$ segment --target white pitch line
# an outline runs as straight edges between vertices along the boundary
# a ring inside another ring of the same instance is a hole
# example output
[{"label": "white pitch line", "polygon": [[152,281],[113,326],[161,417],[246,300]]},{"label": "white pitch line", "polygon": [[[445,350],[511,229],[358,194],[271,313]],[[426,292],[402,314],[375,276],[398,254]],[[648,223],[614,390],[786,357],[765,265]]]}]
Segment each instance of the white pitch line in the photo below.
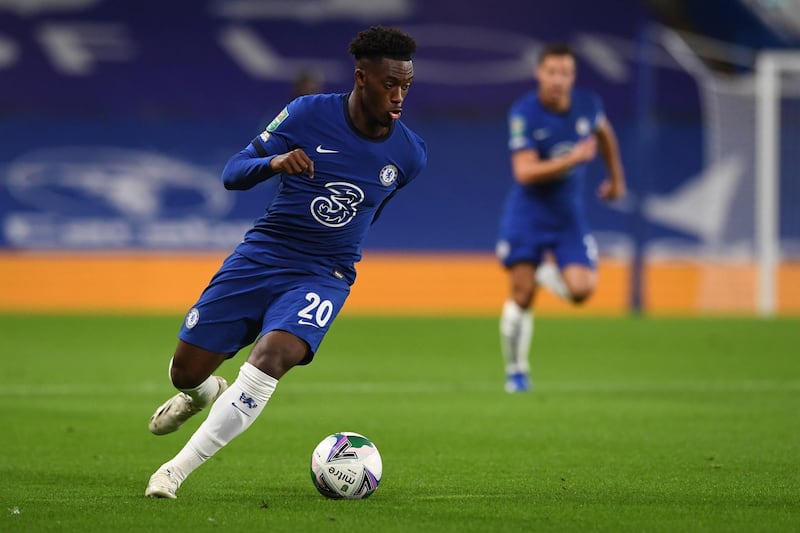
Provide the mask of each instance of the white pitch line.
[{"label": "white pitch line", "polygon": [[[659,392],[734,392],[747,393],[800,391],[800,380],[768,380],[688,381],[550,381],[535,382],[535,393],[610,393],[631,392],[636,393]],[[463,382],[442,381],[396,382],[359,382],[314,383],[294,382],[286,383],[279,389],[284,393],[323,394],[337,393],[360,394],[425,394],[448,393],[495,393],[503,390],[501,381]],[[158,394],[168,395],[174,393],[174,389],[152,383],[117,386],[94,383],[84,384],[67,383],[63,384],[12,384],[0,385],[0,397],[23,397],[33,395],[64,396],[83,396],[96,397],[100,396]]]}]

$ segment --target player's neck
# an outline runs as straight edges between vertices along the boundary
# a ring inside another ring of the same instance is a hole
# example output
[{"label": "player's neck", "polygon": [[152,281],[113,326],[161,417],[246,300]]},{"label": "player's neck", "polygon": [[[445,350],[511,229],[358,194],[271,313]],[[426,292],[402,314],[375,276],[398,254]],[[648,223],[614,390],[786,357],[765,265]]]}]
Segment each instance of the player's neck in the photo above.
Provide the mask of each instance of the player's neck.
[{"label": "player's neck", "polygon": [[346,108],[352,126],[362,135],[369,138],[378,139],[386,136],[390,131],[389,127],[379,124],[377,121],[371,120],[361,105],[355,91],[349,94]]},{"label": "player's neck", "polygon": [[571,98],[567,97],[562,99],[554,100],[548,100],[541,97],[541,94],[539,97],[539,101],[544,108],[551,112],[556,113],[563,113],[567,112],[570,108],[571,104]]}]

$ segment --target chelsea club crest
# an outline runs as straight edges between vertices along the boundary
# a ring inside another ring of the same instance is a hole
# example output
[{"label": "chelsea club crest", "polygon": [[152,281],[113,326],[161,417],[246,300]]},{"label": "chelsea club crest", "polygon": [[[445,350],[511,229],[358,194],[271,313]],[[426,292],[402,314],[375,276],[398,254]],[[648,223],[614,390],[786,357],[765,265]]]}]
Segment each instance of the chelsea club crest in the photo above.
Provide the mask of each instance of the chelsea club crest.
[{"label": "chelsea club crest", "polygon": [[192,308],[187,315],[185,319],[185,325],[187,329],[191,329],[195,327],[199,321],[199,312],[197,308]]},{"label": "chelsea club crest", "polygon": [[381,182],[384,186],[389,186],[396,181],[398,174],[398,168],[394,165],[390,164],[385,166],[381,169],[379,173],[379,177]]}]

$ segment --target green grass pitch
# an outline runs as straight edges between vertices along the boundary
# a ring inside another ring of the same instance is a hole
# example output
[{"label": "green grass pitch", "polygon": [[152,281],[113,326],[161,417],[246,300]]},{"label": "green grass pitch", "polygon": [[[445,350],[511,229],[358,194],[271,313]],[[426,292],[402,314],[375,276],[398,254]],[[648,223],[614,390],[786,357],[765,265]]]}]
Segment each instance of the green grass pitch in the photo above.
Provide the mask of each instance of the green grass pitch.
[{"label": "green grass pitch", "polygon": [[[187,479],[175,501],[146,499],[142,494],[149,475],[180,448],[204,415],[192,420],[176,434],[156,438],[147,432],[146,421],[156,406],[173,393],[167,379],[167,366],[181,317],[1,315],[0,324],[0,531],[165,532],[232,531],[706,531],[800,531],[800,324],[799,320],[582,318],[537,318],[533,360],[535,393],[509,396],[504,391],[496,318],[365,318],[344,316],[336,322],[312,366],[292,370],[281,382],[269,406],[255,425]],[[384,460],[384,478],[375,495],[364,501],[326,501],[311,485],[308,470],[311,451],[323,436],[343,429],[363,433],[377,444]],[[246,356],[245,351],[221,367],[221,374],[232,381]]]}]

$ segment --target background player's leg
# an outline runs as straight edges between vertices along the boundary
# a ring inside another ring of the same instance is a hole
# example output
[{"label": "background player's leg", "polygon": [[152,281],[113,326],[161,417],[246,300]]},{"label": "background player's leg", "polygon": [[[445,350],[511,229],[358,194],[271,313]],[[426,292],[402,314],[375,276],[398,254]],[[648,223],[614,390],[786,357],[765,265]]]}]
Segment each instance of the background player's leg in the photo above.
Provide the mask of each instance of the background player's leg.
[{"label": "background player's leg", "polygon": [[228,385],[222,377],[211,375],[227,357],[227,355],[212,352],[179,340],[175,353],[170,362],[169,371],[170,380],[180,392],[159,407],[151,417],[148,426],[151,432],[157,435],[167,434],[175,431],[192,416],[215,401]]},{"label": "background player's leg", "polygon": [[587,300],[593,292],[597,283],[597,274],[594,269],[585,265],[577,264],[570,264],[563,268],[561,272],[568,291],[570,296],[569,299],[575,303],[581,303]]},{"label": "background player's leg", "polygon": [[[305,359],[311,349],[305,341],[287,332],[276,330],[266,334],[257,341],[246,363],[242,365],[237,379],[224,391],[213,405],[207,418],[192,436],[184,447],[174,458],[162,465],[151,478],[145,494],[149,496],[174,498],[176,490],[189,474],[228,443],[249,428],[262,411],[272,395],[280,378],[290,369]],[[268,374],[266,370],[275,375]]]},{"label": "background player's leg", "polygon": [[505,302],[501,315],[500,326],[501,349],[505,360],[506,380],[506,391],[511,392],[523,392],[529,390],[529,353],[533,332],[533,314],[531,308],[535,292],[535,268],[533,264],[527,263],[517,263],[509,268],[511,287],[511,298]]},{"label": "background player's leg", "polygon": [[576,229],[565,231],[556,245],[554,253],[560,267],[560,277],[563,281],[567,295],[565,299],[574,303],[579,304],[588,299],[593,292],[597,282],[597,274],[595,269],[598,253],[596,241],[591,234],[585,233]]},{"label": "background player's leg", "polygon": [[546,288],[554,294],[565,300],[572,300],[571,292],[560,270],[554,261],[544,261],[538,267],[536,271],[536,280],[537,284]]}]

